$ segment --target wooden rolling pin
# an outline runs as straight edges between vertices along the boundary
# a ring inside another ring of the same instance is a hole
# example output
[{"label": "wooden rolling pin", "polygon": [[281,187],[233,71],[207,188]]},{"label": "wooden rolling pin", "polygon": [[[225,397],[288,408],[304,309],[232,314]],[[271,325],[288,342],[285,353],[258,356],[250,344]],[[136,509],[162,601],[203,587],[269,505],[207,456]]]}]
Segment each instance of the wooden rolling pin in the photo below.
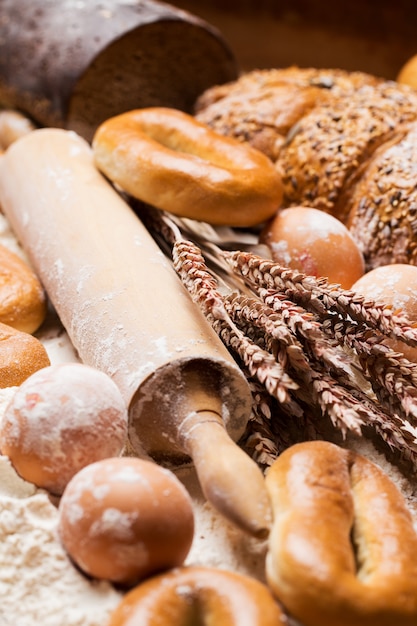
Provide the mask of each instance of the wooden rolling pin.
[{"label": "wooden rolling pin", "polygon": [[131,109],[157,105],[172,107],[190,112],[197,96],[210,86],[237,78],[237,63],[228,45],[218,30],[195,16],[166,3],[149,0],[1,0],[0,19],[0,105],[20,110],[40,125],[73,129],[90,141],[98,124],[112,116]]},{"label": "wooden rolling pin", "polygon": [[90,145],[73,132],[57,129],[39,129],[13,142],[0,158],[0,205],[40,278],[82,361],[107,373],[118,385],[130,410],[129,441],[137,455],[151,455],[156,461],[167,464],[193,459],[204,494],[216,508],[240,527],[257,536],[264,536],[269,526],[270,511],[262,474],[256,464],[235,443],[243,433],[251,410],[251,395],[246,379],[182,285],[171,265],[132,210],[95,168]]}]

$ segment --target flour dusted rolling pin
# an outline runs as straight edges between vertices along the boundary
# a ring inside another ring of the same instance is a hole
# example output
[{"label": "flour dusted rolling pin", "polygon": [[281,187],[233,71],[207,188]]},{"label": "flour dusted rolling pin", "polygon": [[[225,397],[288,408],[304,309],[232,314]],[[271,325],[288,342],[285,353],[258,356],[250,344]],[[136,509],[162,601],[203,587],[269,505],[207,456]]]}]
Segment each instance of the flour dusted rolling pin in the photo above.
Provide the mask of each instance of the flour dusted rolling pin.
[{"label": "flour dusted rolling pin", "polygon": [[133,108],[160,105],[190,111],[197,96],[210,86],[237,78],[237,65],[231,50],[218,30],[195,16],[165,3],[152,0],[1,0],[0,39],[0,103],[25,113],[42,126],[55,126],[73,129],[90,140],[95,127],[104,119]]},{"label": "flour dusted rolling pin", "polygon": [[39,129],[14,142],[0,158],[0,203],[43,283],[82,361],[109,374],[118,385],[130,409],[130,441],[138,455],[145,452],[161,463],[183,462],[187,456],[192,458],[204,493],[214,506],[239,526],[255,535],[266,534],[269,523],[269,506],[261,470],[234,442],[243,434],[250,411],[251,397],[246,379],[183,287],[170,264],[132,210],[95,168],[90,146],[75,133],[59,129]]}]

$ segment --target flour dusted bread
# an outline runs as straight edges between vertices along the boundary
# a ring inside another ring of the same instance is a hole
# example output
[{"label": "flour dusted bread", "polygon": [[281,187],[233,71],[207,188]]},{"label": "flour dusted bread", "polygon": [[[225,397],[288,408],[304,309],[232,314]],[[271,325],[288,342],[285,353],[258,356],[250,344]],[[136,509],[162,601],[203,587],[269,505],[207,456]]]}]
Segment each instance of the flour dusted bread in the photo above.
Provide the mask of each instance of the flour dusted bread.
[{"label": "flour dusted bread", "polygon": [[158,572],[180,566],[186,557],[193,541],[194,529],[194,515],[191,497],[174,473],[148,460],[128,457],[113,458],[104,458],[83,468],[71,479],[64,492],[59,505],[60,516],[58,530],[61,541],[74,561],[85,573],[96,578],[109,580],[129,587]]},{"label": "flour dusted bread", "polygon": [[85,137],[90,138],[95,127],[106,118],[137,106],[166,105],[189,111],[198,94],[212,85],[234,79],[238,73],[234,56],[218,31],[203,21],[168,4],[151,0],[127,2],[123,0],[89,0],[84,2],[45,0],[3,0],[2,5],[2,19],[0,25],[0,104],[21,110],[41,125],[65,127],[75,130]]},{"label": "flour dusted bread", "polygon": [[82,468],[101,459],[119,455],[125,447],[127,432],[127,408],[115,383],[104,373],[80,363],[62,363],[42,368],[27,378],[19,387],[7,407],[0,428],[0,452],[8,456],[19,475],[26,480],[56,495],[61,495],[70,479]]}]

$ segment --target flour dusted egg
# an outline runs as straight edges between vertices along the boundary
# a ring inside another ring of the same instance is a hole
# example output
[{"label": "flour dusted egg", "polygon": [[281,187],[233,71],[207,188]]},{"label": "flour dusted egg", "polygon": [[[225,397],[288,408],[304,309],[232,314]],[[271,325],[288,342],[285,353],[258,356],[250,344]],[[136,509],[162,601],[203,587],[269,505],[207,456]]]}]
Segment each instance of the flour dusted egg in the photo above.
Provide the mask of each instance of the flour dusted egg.
[{"label": "flour dusted egg", "polygon": [[22,478],[57,495],[61,494],[69,480],[83,467],[95,461],[120,454],[125,444],[127,433],[127,408],[118,387],[106,374],[86,365],[78,363],[65,363],[46,367],[34,373],[21,384],[6,408],[4,418],[0,428],[0,452],[8,456],[15,469]]},{"label": "flour dusted egg", "polygon": [[[417,267],[412,265],[404,264],[391,264],[384,266],[378,267],[370,271],[353,284],[352,290],[361,294],[368,299],[384,303],[393,307],[394,310],[403,311],[407,316],[411,322],[417,322]],[[403,352],[405,357],[414,362],[417,362],[417,348],[409,347],[404,342],[388,339],[384,342],[396,351]]]},{"label": "flour dusted egg", "polygon": [[97,462],[81,470],[67,485],[59,505],[59,534],[62,542],[69,555],[81,570],[93,577],[127,585],[131,585],[154,573],[181,565],[189,552],[194,534],[194,517],[191,499],[185,488],[172,472],[151,461],[126,456]]},{"label": "flour dusted egg", "polygon": [[362,254],[352,236],[344,224],[331,215],[317,209],[306,207],[295,207],[280,210],[272,220],[265,227],[260,237],[261,242],[269,247],[272,259],[279,264],[316,277],[326,277],[329,282],[338,284],[344,288],[350,288],[352,284],[364,274],[364,262]]}]

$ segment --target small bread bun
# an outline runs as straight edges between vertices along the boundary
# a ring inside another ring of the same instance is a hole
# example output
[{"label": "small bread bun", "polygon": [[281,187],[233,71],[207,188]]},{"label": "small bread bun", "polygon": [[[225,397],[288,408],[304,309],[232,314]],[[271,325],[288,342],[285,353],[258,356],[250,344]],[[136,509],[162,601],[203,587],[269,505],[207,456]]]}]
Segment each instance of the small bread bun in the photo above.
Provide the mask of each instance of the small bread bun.
[{"label": "small bread bun", "polygon": [[[377,267],[365,274],[352,285],[351,290],[362,295],[367,299],[383,303],[390,306],[394,310],[405,314],[412,325],[417,324],[417,265],[403,264],[390,264]],[[393,350],[401,353],[410,361],[417,363],[417,348],[408,345],[402,341],[387,337],[383,342]]]},{"label": "small bread bun", "polygon": [[45,292],[39,280],[27,263],[16,254],[4,246],[0,244],[0,322],[21,331],[32,334],[37,330],[45,319],[47,308]]},{"label": "small bread bun", "polygon": [[93,147],[96,165],[106,176],[130,195],[157,208],[167,211],[176,215],[214,224],[246,227],[258,224],[273,216],[282,201],[282,179],[268,157],[248,144],[243,144],[234,139],[220,135],[188,114],[173,109],[161,107],[152,107],[127,112],[109,119],[100,125],[93,139]]},{"label": "small bread bun", "polygon": [[59,535],[66,550],[75,563],[86,573],[94,578],[107,580],[127,586],[135,584],[149,575],[181,565],[189,552],[194,534],[194,517],[191,498],[183,485],[173,472],[158,465],[154,462],[132,457],[118,457],[105,459],[89,465],[76,474],[68,484],[60,501]]},{"label": "small bread bun", "polygon": [[119,389],[109,376],[96,369],[80,363],[62,363],[46,367],[35,373],[22,383],[6,408],[0,431],[0,451],[9,457],[14,467],[22,478],[57,495],[62,493],[70,479],[82,468],[92,462],[120,454],[125,444],[127,435],[127,409]]},{"label": "small bread bun", "polygon": [[284,626],[287,622],[282,611],[266,585],[251,577],[229,571],[208,567],[189,566],[177,568],[161,575],[148,579],[127,593],[111,617],[109,626],[186,626],[192,624],[211,624],[215,626]]},{"label": "small bread bun", "polygon": [[14,110],[5,109],[0,111],[0,150],[5,150],[18,139],[35,129],[35,125],[24,115]]},{"label": "small bread bun", "polygon": [[37,371],[45,367],[50,365],[49,357],[42,343],[36,338],[28,333],[20,331],[0,322],[0,388],[3,388],[21,385],[27,378]]}]

